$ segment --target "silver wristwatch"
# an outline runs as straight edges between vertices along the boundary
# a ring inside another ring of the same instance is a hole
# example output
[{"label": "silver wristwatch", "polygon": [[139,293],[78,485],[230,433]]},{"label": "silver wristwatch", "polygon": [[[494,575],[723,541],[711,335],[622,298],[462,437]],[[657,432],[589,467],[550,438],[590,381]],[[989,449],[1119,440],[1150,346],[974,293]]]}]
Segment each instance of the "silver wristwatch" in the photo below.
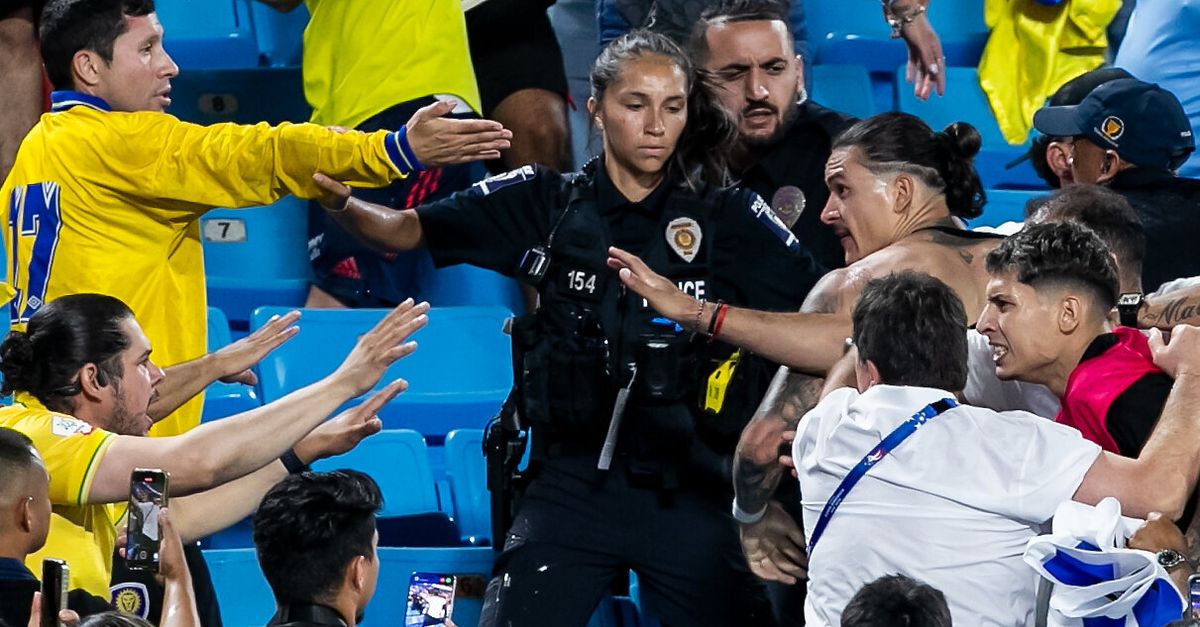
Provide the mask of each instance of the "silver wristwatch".
[{"label": "silver wristwatch", "polygon": [[1169,571],[1174,568],[1181,565],[1190,565],[1186,557],[1178,551],[1171,549],[1165,549],[1160,551],[1156,555],[1157,562],[1160,566]]}]

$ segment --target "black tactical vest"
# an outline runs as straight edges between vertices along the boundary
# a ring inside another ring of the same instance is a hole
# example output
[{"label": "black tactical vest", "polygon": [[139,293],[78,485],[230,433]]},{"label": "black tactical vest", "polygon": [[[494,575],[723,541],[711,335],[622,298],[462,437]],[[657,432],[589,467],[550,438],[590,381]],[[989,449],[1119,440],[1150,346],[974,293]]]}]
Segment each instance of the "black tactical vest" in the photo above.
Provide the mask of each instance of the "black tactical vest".
[{"label": "black tactical vest", "polygon": [[[706,343],[655,313],[641,297],[625,289],[615,271],[605,265],[613,236],[596,203],[596,188],[589,171],[564,182],[562,212],[552,218],[553,231],[545,244],[550,264],[539,286],[540,305],[537,312],[521,318],[514,327],[515,381],[525,419],[555,434],[592,438],[606,430],[619,388],[630,386],[629,415],[652,414],[677,424],[668,429],[691,432],[690,411],[686,406],[696,395],[697,367]],[[718,236],[708,218],[717,202],[716,189],[707,188],[698,193],[680,188],[671,190],[646,249],[633,251],[652,269],[695,297],[705,298],[712,284],[710,261],[712,243]]]}]

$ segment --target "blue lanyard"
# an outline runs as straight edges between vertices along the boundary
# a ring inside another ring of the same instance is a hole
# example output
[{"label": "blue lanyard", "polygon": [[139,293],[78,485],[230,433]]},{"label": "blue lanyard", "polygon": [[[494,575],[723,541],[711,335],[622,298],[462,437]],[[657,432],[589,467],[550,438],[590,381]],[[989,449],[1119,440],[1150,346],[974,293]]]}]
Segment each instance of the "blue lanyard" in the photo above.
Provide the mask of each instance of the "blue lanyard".
[{"label": "blue lanyard", "polygon": [[810,557],[826,527],[837,509],[851,490],[866,474],[873,467],[924,424],[940,414],[959,405],[953,398],[944,398],[923,408],[899,426],[864,457],[843,479],[824,506],[808,544],[808,553]]}]

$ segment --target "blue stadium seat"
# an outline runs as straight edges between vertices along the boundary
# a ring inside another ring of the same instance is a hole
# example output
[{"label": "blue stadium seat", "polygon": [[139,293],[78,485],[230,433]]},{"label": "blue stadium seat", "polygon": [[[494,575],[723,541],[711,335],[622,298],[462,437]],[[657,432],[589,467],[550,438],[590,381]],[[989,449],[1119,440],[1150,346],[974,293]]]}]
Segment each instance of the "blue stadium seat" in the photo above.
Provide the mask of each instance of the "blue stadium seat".
[{"label": "blue stadium seat", "polygon": [[309,20],[309,14],[306,5],[302,3],[295,9],[287,13],[280,12],[254,0],[247,0],[251,6],[254,30],[260,55],[267,65],[276,67],[299,66],[302,59],[302,36]]},{"label": "blue stadium seat", "polygon": [[[837,0],[805,0],[806,28],[810,45],[819,47],[830,33],[854,34],[864,38],[889,39],[891,31],[884,19],[879,4],[868,2]],[[929,20],[942,41],[955,40],[988,32],[984,19],[983,2],[972,0],[962,0],[948,3],[934,3],[929,12]]]},{"label": "blue stadium seat", "polygon": [[[977,69],[972,67],[948,67],[947,72],[947,96],[922,102],[909,91],[898,91],[898,110],[919,116],[937,131],[956,121],[965,121],[976,127],[982,137],[982,150],[974,162],[985,187],[1009,189],[1042,189],[1046,184],[1037,177],[1027,160],[1010,170],[1005,165],[1028,152],[1029,143],[1014,146],[1007,143],[1000,130],[987,98],[980,86]],[[896,70],[898,80],[903,78],[904,68]]]},{"label": "blue stadium seat", "polygon": [[817,65],[812,67],[812,99],[817,103],[840,112],[862,118],[869,117],[877,112],[873,99],[871,79],[866,69],[860,65]]},{"label": "blue stadium seat", "polygon": [[[862,66],[869,72],[875,111],[890,111],[896,108],[896,94],[908,90],[911,94],[912,86],[905,82],[903,74],[897,77],[894,68],[907,62],[907,49],[902,41],[883,37],[841,33],[831,33],[822,41],[814,43],[817,63],[823,65],[849,64]],[[956,39],[943,39],[943,53],[949,66],[976,66],[980,60],[987,36],[985,32]]]},{"label": "blue stadium seat", "polygon": [[523,312],[525,307],[520,288],[515,280],[494,272],[464,264],[455,265],[438,269],[433,266],[431,259],[427,255],[422,264],[418,266],[420,291],[419,298],[427,301],[436,307],[487,306],[501,306],[513,312]]},{"label": "blue stadium seat", "polygon": [[301,71],[299,67],[269,67],[214,70],[186,70],[172,80],[172,104],[168,112],[183,120],[200,124],[227,122],[250,124],[261,122],[276,124],[283,122],[304,122],[309,120],[312,112],[304,97]]},{"label": "blue stadium seat", "polygon": [[970,221],[970,227],[987,226],[995,227],[1007,222],[1020,222],[1025,220],[1024,208],[1029,200],[1044,195],[1049,192],[1036,191],[1001,190],[988,189],[987,194],[987,202],[980,217]]},{"label": "blue stadium seat", "polygon": [[208,303],[223,310],[230,321],[244,328],[248,325],[252,310],[263,305],[277,305],[292,308],[302,306],[307,296],[311,271],[307,251],[307,201],[289,196],[271,205],[241,210],[216,210],[205,214],[201,221],[201,236],[203,240],[207,281]]},{"label": "blue stadium seat", "polygon": [[469,542],[490,539],[491,533],[490,501],[486,480],[486,464],[482,449],[483,431],[478,429],[457,429],[448,434],[445,441],[446,475],[450,488],[453,511],[464,540]]},{"label": "blue stadium seat", "polygon": [[[365,611],[364,627],[393,627],[399,624],[395,617],[403,616],[406,607],[408,582],[412,572],[427,572],[457,575],[469,592],[465,593],[461,584],[452,619],[461,627],[476,627],[482,607],[482,583],[486,582],[494,564],[495,554],[489,547],[426,548],[405,548],[381,547],[379,578],[374,598]],[[259,568],[254,549],[206,550],[205,557],[210,569],[226,627],[259,627],[267,622],[274,610],[272,594]]]},{"label": "blue stadium seat", "polygon": [[258,65],[259,55],[248,4],[243,0],[160,0],[156,5],[156,11],[165,30],[165,47],[184,73],[192,69],[254,67]]},{"label": "blue stadium seat", "polygon": [[385,502],[379,516],[390,517],[438,511],[438,502],[425,441],[418,432],[405,429],[387,429],[364,440],[354,449],[342,455],[314,462],[312,466],[315,471],[323,472],[346,468],[361,471],[371,476],[380,486]]},{"label": "blue stadium seat", "polygon": [[222,621],[225,627],[260,627],[266,624],[274,613],[275,605],[271,591],[258,565],[254,548],[205,550],[204,554],[211,576],[214,589],[220,605]]},{"label": "blue stadium seat", "polygon": [[[419,350],[394,365],[385,375],[379,387],[401,376],[409,381],[409,389],[379,412],[386,429],[409,428],[422,433],[433,444],[440,444],[446,433],[456,428],[480,428],[495,415],[512,385],[510,339],[502,333],[502,323],[512,313],[501,307],[447,307],[430,310],[428,325],[412,338],[418,342]],[[303,310],[299,335],[269,355],[259,366],[260,396],[266,404],[294,390],[314,382],[332,372],[353,347],[358,335],[367,331],[386,314],[386,310]],[[276,307],[264,307],[254,311],[250,328],[258,328],[273,315],[287,310]]]},{"label": "blue stadium seat", "polygon": [[[883,19],[879,4],[857,0],[806,0],[805,5],[809,46],[816,64],[860,64],[870,73],[877,112],[893,110],[897,90],[903,92],[906,88],[902,74],[897,81],[893,70],[907,61],[907,51],[903,41],[890,39],[890,29]],[[988,33],[983,17],[983,2],[979,0],[967,0],[934,4],[928,15],[942,42],[943,53],[949,65],[974,66],[978,64]]]},{"label": "blue stadium seat", "polygon": [[[218,381],[210,385],[206,391],[201,421],[205,422],[234,415],[261,405],[255,388],[235,383],[225,383]],[[229,323],[223,311],[214,307],[208,307],[208,351],[211,353],[232,342]]]}]

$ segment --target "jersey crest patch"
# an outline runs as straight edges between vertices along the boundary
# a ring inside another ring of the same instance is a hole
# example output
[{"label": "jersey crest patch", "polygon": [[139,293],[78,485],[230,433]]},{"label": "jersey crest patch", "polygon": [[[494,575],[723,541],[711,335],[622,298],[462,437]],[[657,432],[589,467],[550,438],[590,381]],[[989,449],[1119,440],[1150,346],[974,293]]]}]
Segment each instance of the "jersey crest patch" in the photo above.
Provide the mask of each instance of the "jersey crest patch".
[{"label": "jersey crest patch", "polygon": [[110,588],[112,603],[116,609],[122,612],[138,616],[144,619],[148,619],[149,609],[149,599],[146,585],[139,582],[126,582],[115,585]]},{"label": "jersey crest patch", "polygon": [[699,225],[693,218],[676,218],[668,224],[665,235],[667,242],[673,251],[686,262],[692,262],[697,255],[703,234]]},{"label": "jersey crest patch", "polygon": [[83,421],[67,417],[57,416],[52,419],[52,434],[62,437],[67,437],[75,435],[88,435],[93,431],[93,427],[89,424]]},{"label": "jersey crest patch", "polygon": [[535,169],[530,164],[514,170],[487,178],[472,185],[471,189],[472,193],[485,196],[505,187],[512,185],[529,181],[536,177]]}]

